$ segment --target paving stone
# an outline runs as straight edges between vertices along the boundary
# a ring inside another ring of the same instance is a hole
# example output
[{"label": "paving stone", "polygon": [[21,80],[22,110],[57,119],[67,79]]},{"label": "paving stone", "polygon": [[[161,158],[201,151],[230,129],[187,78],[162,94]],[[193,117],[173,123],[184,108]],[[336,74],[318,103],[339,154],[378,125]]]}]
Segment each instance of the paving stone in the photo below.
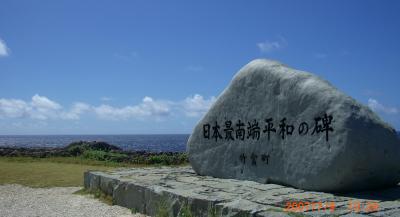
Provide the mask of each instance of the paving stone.
[{"label": "paving stone", "polygon": [[[170,167],[117,169],[117,170],[105,172],[89,171],[85,173],[84,180],[85,188],[92,190],[100,190],[106,194],[112,196],[114,204],[136,210],[147,215],[154,216],[160,208],[166,208],[171,216],[178,216],[184,207],[188,207],[196,217],[208,216],[212,210],[218,216],[236,217],[243,216],[283,216],[366,216],[400,216],[400,200],[388,200],[387,198],[399,198],[400,187],[389,189],[348,194],[343,195],[328,193],[302,190],[275,184],[264,184],[256,182],[231,179],[223,179],[197,175],[191,168],[187,167]],[[298,205],[302,204],[301,212],[294,213],[288,212],[293,210],[286,210],[289,203]],[[357,213],[349,207],[350,202],[358,202],[362,205]],[[373,202],[379,205],[377,210],[370,211],[366,210],[365,205]],[[330,203],[334,203],[333,213],[331,209]],[[306,206],[307,203],[314,204],[314,206]],[[318,204],[322,205],[318,210]]]}]

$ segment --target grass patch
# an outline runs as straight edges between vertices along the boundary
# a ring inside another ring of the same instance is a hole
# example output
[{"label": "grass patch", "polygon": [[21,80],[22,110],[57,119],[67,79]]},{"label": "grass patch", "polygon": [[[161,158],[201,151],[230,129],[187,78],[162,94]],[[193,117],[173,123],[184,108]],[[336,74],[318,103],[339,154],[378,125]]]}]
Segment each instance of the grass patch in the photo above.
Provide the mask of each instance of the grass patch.
[{"label": "grass patch", "polygon": [[[101,156],[105,153],[93,151],[91,153],[93,157],[85,158],[81,156],[75,157],[47,157],[43,158],[33,157],[0,157],[0,184],[19,184],[32,187],[58,187],[81,186],[83,185],[83,173],[88,170],[107,171],[117,167],[136,167],[159,166],[166,165],[162,163],[158,164],[141,164],[125,162],[121,162],[106,160],[101,160],[96,157]],[[119,157],[119,155],[115,153],[107,153],[113,157]],[[176,166],[181,166],[186,164],[180,165],[170,165],[171,167]]]},{"label": "grass patch", "polygon": [[194,216],[190,208],[190,205],[188,203],[184,203],[181,208],[179,213],[178,217],[194,217]]},{"label": "grass patch", "polygon": [[156,217],[169,217],[169,208],[167,202],[164,200],[162,200],[158,202],[157,206],[157,210],[155,216]]},{"label": "grass patch", "polygon": [[187,164],[188,161],[187,156],[185,153],[181,153],[179,154],[173,155],[169,155],[165,154],[149,156],[144,162],[146,163],[144,164],[150,164],[169,165],[183,165]]},{"label": "grass patch", "polygon": [[56,157],[42,158],[20,157],[0,157],[0,184],[19,184],[32,187],[56,187],[79,186],[83,186],[83,173],[88,170],[92,170],[105,171],[116,167],[131,166],[144,166],[142,165],[136,165],[102,161],[98,161],[87,159],[83,159],[79,157]]},{"label": "grass patch", "polygon": [[89,159],[81,157],[48,157],[44,158],[32,157],[0,157],[0,162],[6,162],[27,163],[35,163],[40,162],[51,163],[55,163],[74,164],[91,166],[110,167],[123,167],[142,166],[146,166],[144,165],[136,164],[120,162],[106,161],[102,161],[94,159]]},{"label": "grass patch", "polygon": [[216,217],[218,216],[217,211],[217,210],[216,206],[212,205],[210,207],[209,205],[208,212],[208,217]]},{"label": "grass patch", "polygon": [[113,162],[120,163],[124,161],[127,157],[127,155],[125,154],[109,152],[98,150],[85,150],[82,155],[83,158],[85,159],[98,161]]},{"label": "grass patch", "polygon": [[136,208],[132,208],[131,211],[132,215],[133,214],[139,213],[139,212]]}]

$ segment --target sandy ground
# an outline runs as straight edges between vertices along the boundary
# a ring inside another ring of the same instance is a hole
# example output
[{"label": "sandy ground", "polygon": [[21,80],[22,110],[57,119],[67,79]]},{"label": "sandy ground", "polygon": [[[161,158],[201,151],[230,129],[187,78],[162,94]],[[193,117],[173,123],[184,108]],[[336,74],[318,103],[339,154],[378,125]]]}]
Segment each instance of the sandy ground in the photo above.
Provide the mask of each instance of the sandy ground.
[{"label": "sandy ground", "polygon": [[80,187],[67,187],[45,188],[32,188],[14,184],[12,185],[0,185],[0,216],[3,217],[34,217],[53,217],[58,216],[89,217],[93,216],[94,217],[144,217],[144,215],[138,214],[131,214],[130,210],[126,208],[118,206],[111,206],[101,202],[89,195],[77,195],[72,193],[82,188]]}]

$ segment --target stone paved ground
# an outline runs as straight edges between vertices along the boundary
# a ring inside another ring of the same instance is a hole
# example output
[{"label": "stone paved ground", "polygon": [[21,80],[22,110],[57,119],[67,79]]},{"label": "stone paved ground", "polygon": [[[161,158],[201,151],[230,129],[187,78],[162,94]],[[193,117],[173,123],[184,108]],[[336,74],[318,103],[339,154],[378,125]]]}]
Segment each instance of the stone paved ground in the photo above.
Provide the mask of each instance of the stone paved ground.
[{"label": "stone paved ground", "polygon": [[231,179],[222,179],[196,175],[190,167],[163,167],[161,168],[140,168],[116,170],[108,173],[100,172],[89,172],[85,174],[85,187],[94,190],[99,189],[108,194],[113,195],[114,203],[149,215],[154,216],[158,210],[164,208],[169,211],[172,216],[176,216],[187,208],[196,216],[328,216],[400,216],[400,186],[394,188],[376,191],[346,194],[339,195],[327,193],[306,191],[274,184],[262,184],[250,181],[243,181]]}]

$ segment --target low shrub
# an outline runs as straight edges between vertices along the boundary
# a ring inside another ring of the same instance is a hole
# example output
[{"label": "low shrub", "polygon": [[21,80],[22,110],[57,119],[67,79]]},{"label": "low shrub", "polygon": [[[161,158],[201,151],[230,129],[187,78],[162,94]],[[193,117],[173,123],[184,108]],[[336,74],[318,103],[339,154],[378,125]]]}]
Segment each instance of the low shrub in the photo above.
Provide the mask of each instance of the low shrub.
[{"label": "low shrub", "polygon": [[105,142],[91,141],[93,142],[82,141],[78,141],[80,142],[74,142],[70,144],[63,149],[67,150],[72,156],[78,156],[82,154],[87,150],[91,150],[104,151],[108,152],[111,151],[122,151],[122,149],[114,145],[109,144]]},{"label": "low shrub", "polygon": [[128,160],[128,156],[125,154],[110,152],[103,151],[97,150],[85,150],[82,155],[83,158],[94,160],[103,161],[119,162],[123,162]]}]

